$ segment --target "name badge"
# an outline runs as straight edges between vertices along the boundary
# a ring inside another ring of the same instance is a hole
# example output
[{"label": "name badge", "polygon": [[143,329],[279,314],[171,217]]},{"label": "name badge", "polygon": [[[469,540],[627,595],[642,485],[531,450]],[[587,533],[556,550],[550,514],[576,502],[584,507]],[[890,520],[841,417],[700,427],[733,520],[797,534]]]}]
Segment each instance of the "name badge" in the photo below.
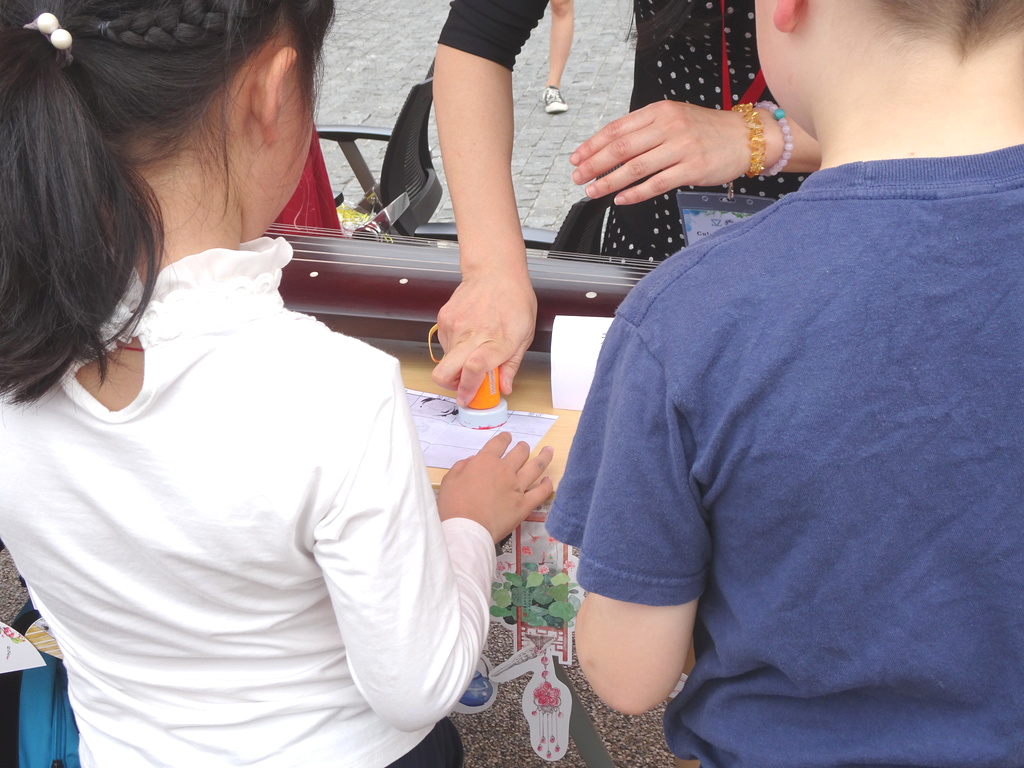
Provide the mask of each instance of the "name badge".
[{"label": "name badge", "polygon": [[770,198],[741,195],[734,195],[730,197],[725,193],[714,193],[677,190],[677,201],[683,224],[684,245],[688,247],[708,236],[728,226],[743,220],[770,206],[775,200]]}]

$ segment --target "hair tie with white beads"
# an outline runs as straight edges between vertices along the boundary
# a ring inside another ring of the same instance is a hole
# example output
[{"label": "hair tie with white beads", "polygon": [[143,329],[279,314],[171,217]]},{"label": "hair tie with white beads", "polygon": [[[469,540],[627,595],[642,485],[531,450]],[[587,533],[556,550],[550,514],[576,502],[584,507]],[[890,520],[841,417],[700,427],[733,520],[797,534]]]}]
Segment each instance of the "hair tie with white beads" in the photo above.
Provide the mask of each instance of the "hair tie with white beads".
[{"label": "hair tie with white beads", "polygon": [[24,25],[25,29],[36,29],[46,37],[54,48],[65,53],[70,64],[70,49],[73,41],[72,36],[67,30],[62,28],[56,16],[51,13],[42,13],[31,23]]}]

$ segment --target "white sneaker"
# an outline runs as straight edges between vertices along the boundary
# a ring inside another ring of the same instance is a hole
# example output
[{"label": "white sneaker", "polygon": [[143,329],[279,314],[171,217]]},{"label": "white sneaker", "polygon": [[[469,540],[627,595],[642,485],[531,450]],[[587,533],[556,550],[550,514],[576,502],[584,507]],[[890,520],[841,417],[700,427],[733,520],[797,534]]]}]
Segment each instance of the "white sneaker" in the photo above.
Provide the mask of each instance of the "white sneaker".
[{"label": "white sneaker", "polygon": [[562,113],[567,111],[568,107],[558,88],[551,86],[547,86],[544,91],[543,98],[545,106],[545,111],[550,114]]}]

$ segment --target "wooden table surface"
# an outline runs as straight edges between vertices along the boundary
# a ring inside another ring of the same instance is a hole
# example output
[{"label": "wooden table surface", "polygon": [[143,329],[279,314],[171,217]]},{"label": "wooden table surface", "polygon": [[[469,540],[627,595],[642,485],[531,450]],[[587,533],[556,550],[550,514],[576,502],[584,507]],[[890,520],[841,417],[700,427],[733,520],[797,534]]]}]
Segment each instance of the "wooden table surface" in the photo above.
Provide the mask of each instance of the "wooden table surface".
[{"label": "wooden table surface", "polygon": [[[534,452],[546,445],[553,445],[555,452],[547,474],[551,477],[556,489],[565,469],[566,461],[580,415],[579,411],[552,408],[550,381],[550,354],[529,351],[514,381],[512,394],[506,397],[510,410],[552,414],[559,417]],[[438,387],[430,377],[434,367],[426,343],[375,339],[366,339],[368,343],[385,351],[399,359],[405,386],[409,389],[453,397],[455,393]],[[447,470],[428,468],[432,484],[437,487]]]}]

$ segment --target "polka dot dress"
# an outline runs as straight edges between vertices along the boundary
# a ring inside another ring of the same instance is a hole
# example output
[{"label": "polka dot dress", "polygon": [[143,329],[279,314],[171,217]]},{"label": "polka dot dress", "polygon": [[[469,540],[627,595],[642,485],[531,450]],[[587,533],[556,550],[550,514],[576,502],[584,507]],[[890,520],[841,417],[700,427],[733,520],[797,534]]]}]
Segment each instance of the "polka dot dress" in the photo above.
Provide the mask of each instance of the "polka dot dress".
[{"label": "polka dot dress", "polygon": [[[668,99],[719,109],[723,107],[720,27],[713,25],[706,35],[687,38],[677,35],[670,37],[660,48],[647,51],[637,51],[634,70],[634,85],[630,111],[661,100]],[[680,213],[673,192],[642,203],[611,208],[603,246],[605,253],[616,257],[660,261],[683,247]],[[727,7],[725,21],[733,105],[738,103],[756,76],[759,68],[756,52],[753,0],[733,0]],[[783,173],[773,177],[748,178],[744,176],[734,182],[734,193],[776,198],[797,188],[804,176]],[[638,21],[650,17],[664,0],[633,0]],[[706,4],[708,13],[720,13],[720,0],[695,0]],[[752,100],[773,99],[768,91]],[[720,186],[706,189],[722,190]]]}]

